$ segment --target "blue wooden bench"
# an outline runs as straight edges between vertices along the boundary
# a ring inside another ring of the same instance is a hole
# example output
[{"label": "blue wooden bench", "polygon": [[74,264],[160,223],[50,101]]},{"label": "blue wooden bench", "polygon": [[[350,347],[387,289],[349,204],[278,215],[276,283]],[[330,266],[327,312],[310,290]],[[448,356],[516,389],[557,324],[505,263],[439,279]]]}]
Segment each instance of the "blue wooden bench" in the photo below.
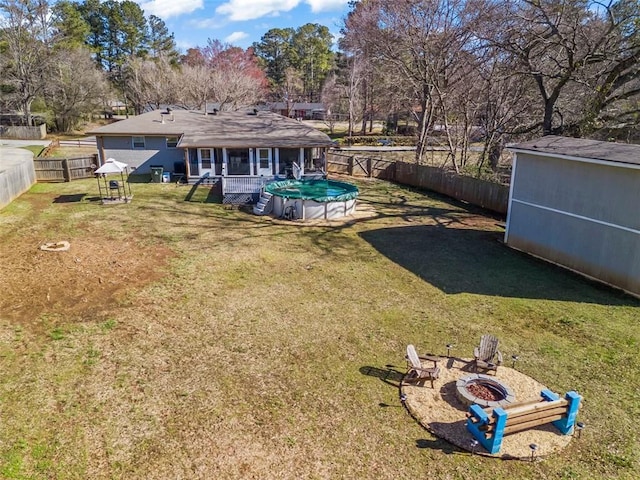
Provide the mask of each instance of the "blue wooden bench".
[{"label": "blue wooden bench", "polygon": [[570,434],[573,429],[582,397],[575,391],[569,391],[563,399],[549,390],[542,390],[541,399],[527,402],[514,403],[505,407],[484,409],[475,404],[471,405],[467,414],[467,428],[486,450],[493,454],[499,453],[504,435],[518,432],[546,424],[551,423],[564,435]]}]

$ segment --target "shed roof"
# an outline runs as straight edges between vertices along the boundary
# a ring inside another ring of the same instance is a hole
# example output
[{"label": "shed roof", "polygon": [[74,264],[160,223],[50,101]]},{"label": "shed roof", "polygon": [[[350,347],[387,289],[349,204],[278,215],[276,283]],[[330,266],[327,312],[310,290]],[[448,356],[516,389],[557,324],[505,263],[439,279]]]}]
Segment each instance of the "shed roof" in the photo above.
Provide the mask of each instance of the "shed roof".
[{"label": "shed roof", "polygon": [[171,136],[182,136],[178,146],[196,148],[206,147],[229,148],[254,147],[279,147],[283,148],[316,147],[332,146],[332,141],[326,134],[295,120],[270,112],[220,112],[206,115],[200,111],[175,110],[169,115],[157,110],[95,129],[89,133],[101,136],[142,136],[146,135]]},{"label": "shed roof", "polygon": [[559,136],[545,136],[538,139],[525,142],[509,146],[509,150],[516,151],[520,151],[535,152],[541,154],[549,154],[558,156],[600,160],[618,163],[640,165],[640,145],[626,144]]}]

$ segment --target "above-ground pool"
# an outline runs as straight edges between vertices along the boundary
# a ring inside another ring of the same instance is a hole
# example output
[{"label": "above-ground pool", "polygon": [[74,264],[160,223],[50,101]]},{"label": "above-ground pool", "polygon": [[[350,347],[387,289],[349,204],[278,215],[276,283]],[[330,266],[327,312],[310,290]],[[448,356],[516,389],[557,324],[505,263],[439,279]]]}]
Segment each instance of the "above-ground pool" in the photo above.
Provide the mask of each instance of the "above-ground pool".
[{"label": "above-ground pool", "polygon": [[283,217],[293,219],[336,219],[355,212],[356,198],[360,192],[355,185],[344,182],[322,179],[324,180],[288,180],[272,182],[265,186],[265,191],[273,196],[273,214],[278,217]]}]

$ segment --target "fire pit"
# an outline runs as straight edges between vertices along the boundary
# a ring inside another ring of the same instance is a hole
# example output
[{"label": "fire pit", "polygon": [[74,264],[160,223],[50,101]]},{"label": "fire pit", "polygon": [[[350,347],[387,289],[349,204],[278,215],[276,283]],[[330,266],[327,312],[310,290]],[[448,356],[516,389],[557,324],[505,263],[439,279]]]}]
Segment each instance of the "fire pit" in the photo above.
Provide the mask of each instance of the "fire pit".
[{"label": "fire pit", "polygon": [[461,378],[456,382],[457,398],[466,405],[476,404],[482,407],[500,407],[515,402],[515,396],[511,388],[494,377],[482,374],[474,374]]},{"label": "fire pit", "polygon": [[69,250],[71,244],[67,241],[60,241],[58,242],[49,242],[44,244],[40,246],[40,250],[45,251],[65,251]]}]

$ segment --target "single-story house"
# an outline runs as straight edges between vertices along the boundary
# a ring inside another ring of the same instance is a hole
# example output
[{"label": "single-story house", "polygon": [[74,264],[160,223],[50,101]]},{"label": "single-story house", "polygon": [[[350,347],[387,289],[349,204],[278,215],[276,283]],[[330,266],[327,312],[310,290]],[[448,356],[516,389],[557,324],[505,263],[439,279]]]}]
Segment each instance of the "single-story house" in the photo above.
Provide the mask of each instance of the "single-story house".
[{"label": "single-story house", "polygon": [[505,243],[514,248],[527,252],[595,279],[640,296],[640,145],[632,145],[554,136],[547,136],[508,147],[514,155],[505,238]]},{"label": "single-story house", "polygon": [[324,175],[325,151],[332,146],[332,141],[327,135],[309,126],[274,113],[256,110],[232,112],[209,112],[167,109],[150,112],[95,129],[90,133],[96,136],[98,153],[101,164],[109,157],[128,164],[134,174],[151,174],[151,167],[162,167],[165,172],[180,175],[190,183],[208,183],[218,186],[225,203],[243,203],[257,200],[262,187],[267,181],[296,177]]},{"label": "single-story house", "polygon": [[268,109],[273,112],[285,116],[298,119],[311,120],[324,120],[329,113],[323,103],[301,102],[285,103],[287,102],[275,102],[267,104]]}]

